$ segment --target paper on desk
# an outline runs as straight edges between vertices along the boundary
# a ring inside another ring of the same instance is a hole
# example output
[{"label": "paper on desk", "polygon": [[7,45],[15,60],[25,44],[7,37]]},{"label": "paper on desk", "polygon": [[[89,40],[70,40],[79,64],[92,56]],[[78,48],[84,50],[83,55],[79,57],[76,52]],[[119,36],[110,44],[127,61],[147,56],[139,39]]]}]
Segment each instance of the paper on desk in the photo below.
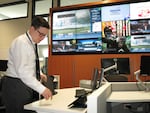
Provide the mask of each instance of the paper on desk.
[{"label": "paper on desk", "polygon": [[39,101],[39,105],[42,106],[47,106],[52,104],[51,100],[52,101],[51,99],[45,100],[47,99],[42,99]]}]

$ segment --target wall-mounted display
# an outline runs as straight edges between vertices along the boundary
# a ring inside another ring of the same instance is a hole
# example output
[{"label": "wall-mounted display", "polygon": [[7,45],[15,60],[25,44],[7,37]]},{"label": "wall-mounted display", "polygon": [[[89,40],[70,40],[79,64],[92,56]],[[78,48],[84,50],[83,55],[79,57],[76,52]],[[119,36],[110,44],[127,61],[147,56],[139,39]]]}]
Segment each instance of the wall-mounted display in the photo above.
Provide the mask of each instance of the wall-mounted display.
[{"label": "wall-mounted display", "polygon": [[150,51],[150,2],[136,2],[132,3],[126,2],[107,4],[100,4],[83,6],[77,5],[73,6],[56,8],[51,8],[51,50],[52,54],[93,54],[116,53],[149,53]]}]

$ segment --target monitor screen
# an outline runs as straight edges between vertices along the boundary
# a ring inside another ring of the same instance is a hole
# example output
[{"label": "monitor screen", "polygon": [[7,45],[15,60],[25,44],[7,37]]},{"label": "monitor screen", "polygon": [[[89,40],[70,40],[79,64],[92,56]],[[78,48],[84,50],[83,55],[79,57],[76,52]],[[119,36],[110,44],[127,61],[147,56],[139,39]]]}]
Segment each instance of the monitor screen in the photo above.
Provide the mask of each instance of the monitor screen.
[{"label": "monitor screen", "polygon": [[96,54],[115,53],[119,54],[120,53],[150,53],[150,16],[150,2],[143,2],[138,1],[138,2],[127,2],[107,4],[95,4],[88,5],[83,7],[79,5],[75,6],[55,8],[51,8],[51,26],[52,30],[51,35],[51,41],[52,55],[67,54]]},{"label": "monitor screen", "polygon": [[7,69],[7,64],[8,60],[0,60],[0,71],[6,71]]},{"label": "monitor screen", "polygon": [[130,74],[130,63],[129,58],[117,58],[117,69],[119,72],[119,74]]},{"label": "monitor screen", "polygon": [[76,53],[90,53],[101,52],[101,8],[97,7],[95,8],[89,8],[63,11],[55,12],[53,12],[53,16],[52,18],[53,22],[52,27],[53,28],[52,33],[52,52],[53,54],[57,54]]},{"label": "monitor screen", "polygon": [[98,82],[99,74],[99,70],[96,68],[94,68],[91,82],[91,87],[92,91],[93,91],[98,88]]},{"label": "monitor screen", "polygon": [[104,68],[101,68],[100,73],[99,82],[98,86],[99,88],[102,84],[103,79],[104,75]]},{"label": "monitor screen", "polygon": [[106,6],[102,7],[102,21],[111,21],[120,20],[124,20],[128,18],[129,18],[129,4],[124,4],[122,5],[118,5]]},{"label": "monitor screen", "polygon": [[150,75],[150,56],[141,56],[140,68],[141,72],[140,71],[141,75]]},{"label": "monitor screen", "polygon": [[130,16],[131,20],[138,19],[146,19],[150,18],[150,9],[149,5],[150,7],[150,2],[141,2],[137,3],[131,3],[130,6],[130,12],[131,18]]},{"label": "monitor screen", "polygon": [[102,58],[101,61],[101,67],[105,69],[110,67],[114,65],[115,65],[115,61],[117,64],[117,68],[115,69],[116,68],[107,71],[106,73],[105,71],[105,75],[109,75],[124,74],[130,74],[130,63],[129,58]]},{"label": "monitor screen", "polygon": [[150,20],[132,20],[130,21],[131,31],[131,35],[139,35],[150,34]]}]

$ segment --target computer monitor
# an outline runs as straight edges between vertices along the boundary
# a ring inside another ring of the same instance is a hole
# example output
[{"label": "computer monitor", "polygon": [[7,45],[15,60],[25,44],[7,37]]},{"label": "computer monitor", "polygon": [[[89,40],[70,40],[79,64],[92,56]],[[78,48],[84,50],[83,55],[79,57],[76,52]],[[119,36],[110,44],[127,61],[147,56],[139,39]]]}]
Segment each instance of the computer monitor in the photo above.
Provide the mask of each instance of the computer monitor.
[{"label": "computer monitor", "polygon": [[41,67],[41,70],[43,74],[48,75],[48,57],[45,57],[44,65]]},{"label": "computer monitor", "polygon": [[150,75],[150,66],[149,68],[150,64],[150,56],[141,56],[140,69],[141,70],[140,73],[142,75]]},{"label": "computer monitor", "polygon": [[8,60],[0,60],[0,71],[6,71],[7,69],[7,64]]},{"label": "computer monitor", "polygon": [[105,71],[105,75],[109,75],[124,74],[130,74],[130,65],[129,58],[102,58],[101,61],[101,67],[105,69],[114,65],[115,65],[115,61],[117,63],[117,67],[107,71],[106,73]]},{"label": "computer monitor", "polygon": [[[111,58],[102,58],[101,61],[101,68],[104,68],[105,69],[111,66],[115,65],[115,59]],[[116,74],[116,69],[112,69],[104,73],[106,75],[112,75]]]},{"label": "computer monitor", "polygon": [[117,69],[119,72],[119,74],[130,74],[130,65],[129,58],[118,58],[117,61]]},{"label": "computer monitor", "polygon": [[98,89],[102,84],[102,83],[104,75],[104,68],[101,68],[99,80]]},{"label": "computer monitor", "polygon": [[98,68],[94,68],[93,73],[93,74],[91,82],[91,87],[92,91],[93,91],[98,88],[98,82],[99,72]]}]

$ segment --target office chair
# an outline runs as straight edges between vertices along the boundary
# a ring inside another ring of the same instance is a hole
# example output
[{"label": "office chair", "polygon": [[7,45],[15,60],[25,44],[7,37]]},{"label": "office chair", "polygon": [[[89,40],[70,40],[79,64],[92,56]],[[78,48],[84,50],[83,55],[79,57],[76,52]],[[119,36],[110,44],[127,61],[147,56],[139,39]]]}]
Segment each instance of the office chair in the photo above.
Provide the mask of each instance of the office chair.
[{"label": "office chair", "polygon": [[51,90],[53,95],[57,94],[57,92],[55,90],[54,85],[54,81],[53,83],[54,79],[54,76],[50,75],[52,76],[48,76],[47,74],[47,82],[44,81],[41,83]]}]

